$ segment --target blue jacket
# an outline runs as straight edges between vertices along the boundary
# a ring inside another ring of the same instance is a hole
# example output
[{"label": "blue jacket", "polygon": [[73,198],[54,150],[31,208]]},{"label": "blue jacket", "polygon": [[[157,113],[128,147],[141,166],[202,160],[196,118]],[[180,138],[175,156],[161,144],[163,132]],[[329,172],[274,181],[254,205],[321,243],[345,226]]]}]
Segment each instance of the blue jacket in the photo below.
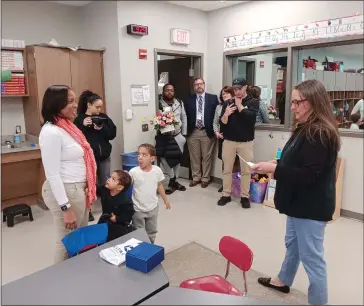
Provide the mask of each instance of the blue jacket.
[{"label": "blue jacket", "polygon": [[[219,103],[216,95],[205,93],[204,115],[204,119],[205,129],[207,134],[210,138],[214,137],[213,124],[215,112],[216,108]],[[197,112],[196,108],[196,104],[197,94],[193,94],[189,99],[187,103],[185,103],[185,109],[187,117],[187,135],[191,135],[196,127]]]}]

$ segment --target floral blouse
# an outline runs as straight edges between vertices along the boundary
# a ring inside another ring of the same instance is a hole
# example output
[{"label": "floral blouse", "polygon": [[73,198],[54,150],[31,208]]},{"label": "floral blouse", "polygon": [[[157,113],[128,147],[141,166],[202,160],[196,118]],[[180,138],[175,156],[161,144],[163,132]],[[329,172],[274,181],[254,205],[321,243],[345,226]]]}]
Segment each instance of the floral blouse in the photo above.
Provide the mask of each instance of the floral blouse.
[{"label": "floral blouse", "polygon": [[219,122],[223,105],[221,102],[216,108],[215,113],[213,124],[213,129],[215,133],[218,132],[220,132],[220,124]]}]

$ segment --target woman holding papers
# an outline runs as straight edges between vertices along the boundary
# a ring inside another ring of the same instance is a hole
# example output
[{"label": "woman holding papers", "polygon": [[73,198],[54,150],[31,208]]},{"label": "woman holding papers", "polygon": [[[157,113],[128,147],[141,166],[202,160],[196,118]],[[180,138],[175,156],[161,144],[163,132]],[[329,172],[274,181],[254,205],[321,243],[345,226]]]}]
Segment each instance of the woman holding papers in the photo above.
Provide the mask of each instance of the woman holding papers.
[{"label": "woman holding papers", "polygon": [[287,215],[285,245],[286,243],[286,255],[278,276],[271,278],[259,278],[258,282],[262,285],[284,293],[288,293],[293,282],[300,262],[302,262],[309,279],[308,300],[309,304],[322,305],[328,302],[326,267],[323,245],[326,225],[332,218],[335,208],[335,183],[336,161],[340,145],[339,133],[327,92],[322,84],[316,80],[307,80],[297,85],[291,95],[291,109],[297,121],[291,137],[285,146],[279,161],[264,162],[251,166],[254,171],[260,173],[273,173],[277,182],[274,200],[276,208],[283,214]]}]

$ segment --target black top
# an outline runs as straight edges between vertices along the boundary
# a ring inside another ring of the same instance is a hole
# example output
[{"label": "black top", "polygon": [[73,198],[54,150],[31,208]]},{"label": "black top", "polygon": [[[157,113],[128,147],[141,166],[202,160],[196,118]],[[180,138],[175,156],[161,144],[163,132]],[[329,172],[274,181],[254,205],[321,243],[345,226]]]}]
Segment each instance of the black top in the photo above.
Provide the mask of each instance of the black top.
[{"label": "black top", "polygon": [[300,128],[297,128],[285,146],[282,152],[281,158],[275,170],[276,188],[274,199],[275,205],[279,212],[288,216],[292,217],[322,221],[331,221],[335,208],[335,200],[336,192],[335,188],[336,178],[336,162],[338,153],[335,149],[331,148],[327,141],[322,142],[318,131],[314,136],[313,134],[313,140],[309,140],[304,133],[299,133]]},{"label": "black top", "polygon": [[103,214],[111,214],[113,213],[116,217],[116,223],[124,226],[128,226],[132,220],[134,213],[134,208],[132,200],[127,196],[125,192],[121,192],[114,196],[111,195],[109,190],[104,186],[98,184],[97,189],[97,195],[101,197],[102,211]]},{"label": "black top", "polygon": [[[204,115],[204,127],[206,131],[207,136],[211,138],[215,136],[213,129],[213,122],[216,108],[219,103],[218,98],[216,95],[205,93],[204,110],[203,109]],[[196,107],[197,99],[197,95],[195,94],[189,97],[188,103],[185,103],[185,109],[187,117],[187,128],[188,132],[187,135],[191,135],[193,131],[194,131],[196,127],[197,111]]]},{"label": "black top", "polygon": [[101,113],[97,116],[105,119],[99,119],[98,125],[102,126],[102,130],[96,130],[93,125],[88,126],[84,126],[83,122],[86,117],[93,117],[85,114],[79,114],[75,120],[74,123],[83,133],[93,150],[95,157],[96,161],[100,161],[104,160],[110,156],[112,148],[112,146],[109,141],[114,139],[116,136],[116,127],[113,122],[106,114]]},{"label": "black top", "polygon": [[[228,123],[224,124],[221,120],[221,118],[224,114],[227,106],[230,102],[225,102],[222,108],[220,120],[220,128],[223,135],[226,140],[237,142],[244,142],[253,141],[255,137],[255,127],[256,117],[259,110],[259,101],[249,95],[242,100],[242,105],[249,107],[239,112],[236,108],[235,112],[230,115],[228,119]],[[231,103],[235,103],[234,98]]]}]

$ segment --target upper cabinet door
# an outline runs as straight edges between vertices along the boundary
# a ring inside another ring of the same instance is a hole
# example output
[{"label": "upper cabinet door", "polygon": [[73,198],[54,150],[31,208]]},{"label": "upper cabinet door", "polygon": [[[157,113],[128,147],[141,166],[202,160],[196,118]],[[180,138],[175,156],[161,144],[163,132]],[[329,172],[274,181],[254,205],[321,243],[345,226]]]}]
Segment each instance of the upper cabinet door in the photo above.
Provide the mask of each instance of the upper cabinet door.
[{"label": "upper cabinet door", "polygon": [[49,86],[54,85],[64,85],[71,86],[71,82],[70,59],[69,50],[65,49],[48,47],[44,47],[34,46],[34,53],[36,68],[37,82],[38,96],[39,104],[41,105],[45,91]]},{"label": "upper cabinet door", "polygon": [[76,51],[70,51],[71,68],[72,82],[72,87],[76,95],[77,101],[81,93],[85,90],[90,90],[102,97],[104,101],[104,94],[103,71],[103,62],[102,51],[82,50],[78,50]]}]

